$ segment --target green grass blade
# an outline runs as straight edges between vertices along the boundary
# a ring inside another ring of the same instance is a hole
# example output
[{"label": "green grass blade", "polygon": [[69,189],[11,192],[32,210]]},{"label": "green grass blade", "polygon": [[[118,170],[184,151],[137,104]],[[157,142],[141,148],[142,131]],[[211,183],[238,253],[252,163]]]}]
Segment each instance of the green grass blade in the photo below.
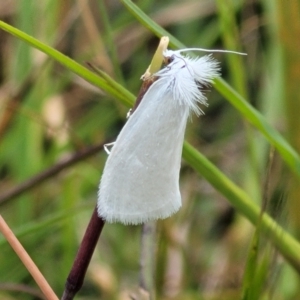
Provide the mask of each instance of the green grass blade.
[{"label": "green grass blade", "polygon": [[119,93],[119,90],[116,90],[103,79],[98,76],[85,67],[75,61],[69,57],[65,55],[53,48],[43,43],[31,36],[4,22],[0,20],[0,28],[15,36],[20,39],[24,41],[30,45],[46,54],[73,72],[89,82],[94,85],[102,89],[114,97],[118,98],[125,106],[131,107],[132,103],[127,97]]},{"label": "green grass blade", "polygon": [[94,72],[104,79],[107,84],[111,86],[114,90],[118,91],[120,94],[125,96],[127,100],[129,108],[130,106],[131,108],[134,103],[136,97],[130,92],[120,84],[118,83],[111,77],[106,73],[100,69],[95,66],[91,65],[90,65]]},{"label": "green grass blade", "polygon": [[293,171],[300,177],[300,159],[298,154],[282,136],[279,132],[274,129],[266,120],[261,113],[254,108],[242,97],[234,90],[222,79],[218,79],[215,83],[215,87],[246,119],[260,131],[266,138],[277,150],[290,168]]},{"label": "green grass blade", "polygon": [[155,22],[148,16],[137,6],[131,1],[129,0],[121,0],[121,1],[131,14],[143,25],[157,36],[160,37],[164,36],[168,36],[170,40],[169,44],[171,47],[184,48],[185,48],[184,44],[183,44],[177,39],[164,29]]},{"label": "green grass blade", "polygon": [[[222,37],[226,49],[233,49],[241,52],[240,40],[238,36],[238,25],[236,21],[236,4],[233,4],[233,1],[229,2],[221,0],[216,0],[217,7],[219,23]],[[242,95],[246,97],[247,96],[246,81],[246,73],[243,66],[243,60],[244,58],[238,55],[227,55],[226,58],[230,71],[231,81],[236,90]]]},{"label": "green grass blade", "polygon": [[209,160],[190,145],[185,142],[183,149],[183,158],[201,175],[226,197],[231,204],[255,226],[260,222],[261,230],[269,237],[280,252],[291,264],[300,273],[300,245],[294,237],[293,237],[279,225],[267,214],[264,213],[260,221],[260,210],[259,206],[254,203],[248,195],[212,164]]}]

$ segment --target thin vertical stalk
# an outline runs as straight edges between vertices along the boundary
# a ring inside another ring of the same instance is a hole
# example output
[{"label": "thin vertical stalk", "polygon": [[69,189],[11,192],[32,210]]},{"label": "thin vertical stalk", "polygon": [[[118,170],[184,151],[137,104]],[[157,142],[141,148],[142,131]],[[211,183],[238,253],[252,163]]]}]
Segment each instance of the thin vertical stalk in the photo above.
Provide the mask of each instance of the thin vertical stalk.
[{"label": "thin vertical stalk", "polygon": [[49,300],[59,300],[55,294],[50,286],[38,268],[34,263],[24,248],[13,233],[1,215],[0,216],[0,230],[16,253],[36,282],[45,296]]},{"label": "thin vertical stalk", "polygon": [[149,222],[144,224],[143,226],[141,240],[141,245],[140,268],[140,287],[144,290],[149,294],[149,300],[155,300],[154,278],[155,270],[155,265],[154,260],[155,262],[156,230],[156,222]]}]

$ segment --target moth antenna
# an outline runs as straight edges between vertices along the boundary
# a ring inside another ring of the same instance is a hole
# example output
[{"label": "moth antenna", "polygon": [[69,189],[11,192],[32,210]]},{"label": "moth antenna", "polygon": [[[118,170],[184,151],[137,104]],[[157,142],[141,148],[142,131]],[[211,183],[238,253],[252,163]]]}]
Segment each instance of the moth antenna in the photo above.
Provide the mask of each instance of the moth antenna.
[{"label": "moth antenna", "polygon": [[188,48],[184,49],[176,50],[173,52],[179,52],[179,53],[183,52],[192,51],[198,51],[209,52],[213,53],[215,52],[226,53],[230,53],[240,55],[247,55],[247,53],[240,52],[228,50],[226,50],[212,49],[212,50],[200,48]]}]

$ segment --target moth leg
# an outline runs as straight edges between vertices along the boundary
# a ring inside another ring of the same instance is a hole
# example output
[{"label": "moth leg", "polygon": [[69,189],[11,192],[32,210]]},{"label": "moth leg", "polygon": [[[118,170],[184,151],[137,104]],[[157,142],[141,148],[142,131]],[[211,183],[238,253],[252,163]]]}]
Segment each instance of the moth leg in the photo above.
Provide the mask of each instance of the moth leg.
[{"label": "moth leg", "polygon": [[111,142],[113,143],[104,144],[104,149],[105,151],[108,155],[112,152],[107,148],[109,147],[113,147],[115,143],[116,142]]},{"label": "moth leg", "polygon": [[130,119],[128,118],[130,117],[132,113],[132,109],[129,109],[129,110],[126,116],[126,119]]}]

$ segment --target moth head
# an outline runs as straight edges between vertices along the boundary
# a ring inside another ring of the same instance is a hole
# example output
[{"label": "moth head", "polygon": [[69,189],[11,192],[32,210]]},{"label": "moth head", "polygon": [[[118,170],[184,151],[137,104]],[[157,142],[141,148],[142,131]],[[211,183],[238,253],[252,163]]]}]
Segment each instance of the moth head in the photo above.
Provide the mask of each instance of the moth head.
[{"label": "moth head", "polygon": [[173,54],[172,56],[170,56],[164,57],[164,60],[163,61],[165,65],[168,65],[174,61],[175,57]]}]

